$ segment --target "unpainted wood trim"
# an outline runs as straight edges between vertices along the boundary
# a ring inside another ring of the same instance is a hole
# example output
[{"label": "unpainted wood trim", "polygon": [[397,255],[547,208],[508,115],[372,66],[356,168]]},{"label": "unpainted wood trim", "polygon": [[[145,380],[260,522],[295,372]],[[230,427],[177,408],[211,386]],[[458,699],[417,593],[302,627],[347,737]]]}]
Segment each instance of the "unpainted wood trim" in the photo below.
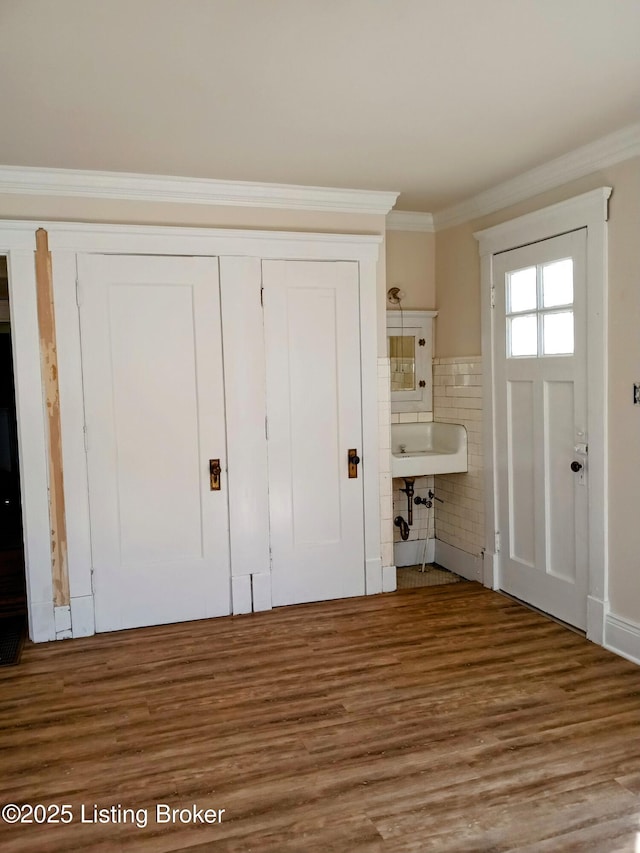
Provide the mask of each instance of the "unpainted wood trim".
[{"label": "unpainted wood trim", "polygon": [[48,233],[40,227],[36,232],[36,250],[35,254],[37,301],[43,391],[47,414],[48,440],[49,496],[53,593],[55,606],[68,606],[70,602],[70,593],[67,554],[66,520],[63,476],[62,445],[55,320],[54,310],[51,256],[48,245]]}]

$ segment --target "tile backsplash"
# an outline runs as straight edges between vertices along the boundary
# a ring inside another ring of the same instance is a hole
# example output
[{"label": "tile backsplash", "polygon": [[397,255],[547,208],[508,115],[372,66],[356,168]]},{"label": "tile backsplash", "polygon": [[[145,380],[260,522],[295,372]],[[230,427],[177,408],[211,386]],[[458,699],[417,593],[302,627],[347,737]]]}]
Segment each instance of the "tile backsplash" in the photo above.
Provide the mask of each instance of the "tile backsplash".
[{"label": "tile backsplash", "polygon": [[426,412],[398,413],[391,413],[391,423],[395,424],[400,423],[430,422],[434,420],[433,412],[430,411]]},{"label": "tile backsplash", "polygon": [[485,546],[483,482],[482,409],[482,358],[478,357],[442,358],[433,360],[434,404],[433,419],[438,422],[458,423],[466,426],[468,438],[468,472],[435,476],[435,492],[445,503],[435,505],[435,535],[440,540],[470,554],[479,555]]}]

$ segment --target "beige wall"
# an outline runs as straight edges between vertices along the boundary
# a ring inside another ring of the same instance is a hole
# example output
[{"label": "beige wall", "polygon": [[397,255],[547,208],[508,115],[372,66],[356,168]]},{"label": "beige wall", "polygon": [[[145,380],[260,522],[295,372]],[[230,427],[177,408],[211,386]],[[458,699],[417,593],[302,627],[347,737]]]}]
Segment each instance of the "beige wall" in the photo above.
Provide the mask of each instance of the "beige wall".
[{"label": "beige wall", "polygon": [[474,225],[466,223],[458,227],[439,232],[436,238],[436,294],[438,314],[436,320],[435,349],[434,356],[441,357],[474,356],[481,352],[480,333],[480,269],[477,243],[473,237]]},{"label": "beige wall", "polygon": [[640,526],[637,519],[640,502],[640,407],[632,406],[632,384],[640,379],[640,157],[586,177],[502,211],[438,233],[436,238],[437,320],[436,355],[440,357],[471,355],[480,353],[480,270],[477,244],[472,235],[476,231],[604,185],[612,186],[609,227],[608,371],[609,487],[609,594],[612,612],[640,624]]},{"label": "beige wall", "polygon": [[388,288],[396,286],[405,292],[402,307],[406,309],[427,309],[432,310],[436,308],[435,261],[435,234],[426,232],[386,231],[386,275]]}]

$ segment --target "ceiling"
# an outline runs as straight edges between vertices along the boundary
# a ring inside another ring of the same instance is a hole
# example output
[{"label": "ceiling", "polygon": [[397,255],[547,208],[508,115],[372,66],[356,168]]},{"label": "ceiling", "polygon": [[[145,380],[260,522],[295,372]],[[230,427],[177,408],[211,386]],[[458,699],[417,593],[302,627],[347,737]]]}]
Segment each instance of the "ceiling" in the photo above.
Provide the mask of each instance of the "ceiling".
[{"label": "ceiling", "polygon": [[640,0],[107,0],[0,0],[0,163],[338,187],[401,191],[397,208],[435,212],[640,119]]}]

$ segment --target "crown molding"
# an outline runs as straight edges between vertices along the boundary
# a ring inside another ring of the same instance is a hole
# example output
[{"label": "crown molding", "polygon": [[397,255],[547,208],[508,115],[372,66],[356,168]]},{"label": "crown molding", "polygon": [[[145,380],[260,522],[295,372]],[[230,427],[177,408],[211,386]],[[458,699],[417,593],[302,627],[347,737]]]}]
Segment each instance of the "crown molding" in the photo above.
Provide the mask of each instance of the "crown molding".
[{"label": "crown molding", "polygon": [[563,155],[479,194],[434,214],[435,227],[437,231],[452,227],[510,206],[539,194],[636,156],[640,156],[640,122],[615,132]]},{"label": "crown molding", "polygon": [[435,230],[433,214],[425,212],[413,212],[409,211],[393,210],[387,215],[386,224],[386,230],[393,231],[435,232]]},{"label": "crown molding", "polygon": [[28,167],[0,166],[0,193],[27,195],[88,197],[160,202],[264,208],[386,215],[394,205],[399,194],[394,192],[300,186],[296,185],[176,177],[114,172]]}]

